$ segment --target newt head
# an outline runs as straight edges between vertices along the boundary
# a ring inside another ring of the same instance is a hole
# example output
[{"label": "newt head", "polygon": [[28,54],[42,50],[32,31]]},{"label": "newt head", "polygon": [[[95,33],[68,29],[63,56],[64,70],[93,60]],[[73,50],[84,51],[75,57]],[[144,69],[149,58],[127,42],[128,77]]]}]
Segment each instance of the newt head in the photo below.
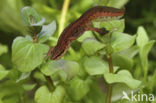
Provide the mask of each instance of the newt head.
[{"label": "newt head", "polygon": [[70,44],[68,45],[64,45],[58,46],[60,45],[55,46],[53,50],[51,52],[50,59],[53,60],[57,60],[61,58],[66,52],[68,49]]}]

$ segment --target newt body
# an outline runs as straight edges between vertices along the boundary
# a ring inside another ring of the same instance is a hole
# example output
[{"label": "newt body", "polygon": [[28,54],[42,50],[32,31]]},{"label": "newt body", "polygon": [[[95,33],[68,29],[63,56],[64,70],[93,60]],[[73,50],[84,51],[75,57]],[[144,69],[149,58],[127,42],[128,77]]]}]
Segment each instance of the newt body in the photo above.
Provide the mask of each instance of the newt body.
[{"label": "newt body", "polygon": [[118,19],[124,15],[124,9],[118,9],[110,7],[98,6],[96,7],[94,7],[85,12],[81,17],[66,27],[62,33],[61,34],[58,40],[57,44],[54,48],[50,50],[48,54],[52,60],[57,60],[59,59],[65,54],[73,40],[75,40],[82,35],[85,31],[90,31],[88,30],[95,31],[101,34],[105,34],[107,32],[104,28],[98,29],[99,28],[94,28],[90,27],[91,25],[91,21],[96,20],[102,19],[103,20],[107,20]]}]

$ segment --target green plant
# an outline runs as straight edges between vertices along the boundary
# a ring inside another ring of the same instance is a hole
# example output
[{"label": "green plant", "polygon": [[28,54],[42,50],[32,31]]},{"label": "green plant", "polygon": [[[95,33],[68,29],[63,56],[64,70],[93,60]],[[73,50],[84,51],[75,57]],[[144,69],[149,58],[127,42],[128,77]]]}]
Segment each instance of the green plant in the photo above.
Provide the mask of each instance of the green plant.
[{"label": "green plant", "polygon": [[[155,41],[154,40],[150,41],[147,34],[145,30],[142,26],[138,27],[137,33],[132,36],[129,34],[123,32],[125,28],[125,19],[109,21],[105,21],[101,23],[93,22],[93,26],[95,26],[99,28],[104,27],[111,32],[104,36],[100,36],[96,33],[92,32],[85,32],[78,40],[74,42],[66,55],[61,60],[55,61],[49,60],[45,60],[44,58],[49,49],[49,46],[53,46],[56,44],[57,40],[59,34],[55,33],[56,27],[56,20],[47,25],[44,25],[45,19],[40,17],[36,10],[30,7],[24,7],[21,11],[21,15],[24,23],[26,32],[25,37],[21,36],[14,39],[12,46],[12,61],[13,65],[11,69],[7,70],[0,64],[0,80],[3,80],[0,86],[0,102],[5,103],[35,103],[33,102],[40,103],[105,103],[106,99],[108,103],[109,103],[111,98],[113,103],[128,103],[129,101],[125,100],[121,100],[123,90],[128,93],[131,90],[135,91],[139,90],[143,93],[151,93],[155,87],[155,83],[156,71],[148,78],[148,55]],[[103,2],[107,2],[107,6],[122,7],[128,0],[122,0],[122,3],[111,0],[103,0]],[[3,45],[0,45],[0,55],[7,52],[7,46]],[[74,7],[73,6],[72,10],[77,10],[79,5],[78,5]],[[82,4],[88,0],[82,0],[78,3]],[[31,94],[30,96],[26,94]],[[69,12],[72,14],[72,11]],[[85,7],[87,6],[81,5]]]}]

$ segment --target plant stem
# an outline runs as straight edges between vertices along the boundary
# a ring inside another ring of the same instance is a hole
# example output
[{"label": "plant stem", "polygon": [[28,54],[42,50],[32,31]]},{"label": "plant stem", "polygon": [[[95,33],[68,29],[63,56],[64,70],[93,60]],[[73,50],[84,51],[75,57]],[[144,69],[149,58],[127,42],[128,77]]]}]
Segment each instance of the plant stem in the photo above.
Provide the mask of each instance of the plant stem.
[{"label": "plant stem", "polygon": [[33,42],[36,43],[37,43],[37,36],[35,34],[33,37]]},{"label": "plant stem", "polygon": [[[108,88],[106,100],[106,103],[111,103],[112,91],[112,84],[108,84]],[[109,67],[109,72],[111,73],[115,72],[113,70],[112,58],[111,55],[109,55],[107,56]]]},{"label": "plant stem", "polygon": [[109,84],[107,93],[106,102],[107,103],[111,103],[112,90],[112,84]]},{"label": "plant stem", "polygon": [[47,80],[48,85],[51,92],[54,91],[55,87],[52,80],[50,76],[48,76],[44,75],[46,80]]},{"label": "plant stem", "polygon": [[108,58],[109,70],[110,73],[114,73],[112,61],[112,57],[113,56],[109,55],[106,57]]},{"label": "plant stem", "polygon": [[37,43],[38,40],[37,39],[36,29],[34,27],[34,32],[32,33],[33,35],[33,42],[36,43]]},{"label": "plant stem", "polygon": [[62,8],[61,19],[59,25],[59,29],[58,34],[59,32],[58,36],[59,36],[64,28],[65,20],[68,9],[70,1],[71,0],[64,0],[63,7]]}]

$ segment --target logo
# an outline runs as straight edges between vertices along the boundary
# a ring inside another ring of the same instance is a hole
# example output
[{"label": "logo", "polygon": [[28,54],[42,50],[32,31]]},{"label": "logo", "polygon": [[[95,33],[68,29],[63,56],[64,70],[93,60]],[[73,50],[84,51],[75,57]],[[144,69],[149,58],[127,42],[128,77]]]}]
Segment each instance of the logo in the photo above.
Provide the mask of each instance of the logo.
[{"label": "logo", "polygon": [[139,92],[135,93],[132,91],[131,90],[130,94],[128,94],[124,91],[122,92],[123,94],[122,100],[125,99],[129,101],[154,101],[155,97],[154,99],[154,94],[142,94]]}]

